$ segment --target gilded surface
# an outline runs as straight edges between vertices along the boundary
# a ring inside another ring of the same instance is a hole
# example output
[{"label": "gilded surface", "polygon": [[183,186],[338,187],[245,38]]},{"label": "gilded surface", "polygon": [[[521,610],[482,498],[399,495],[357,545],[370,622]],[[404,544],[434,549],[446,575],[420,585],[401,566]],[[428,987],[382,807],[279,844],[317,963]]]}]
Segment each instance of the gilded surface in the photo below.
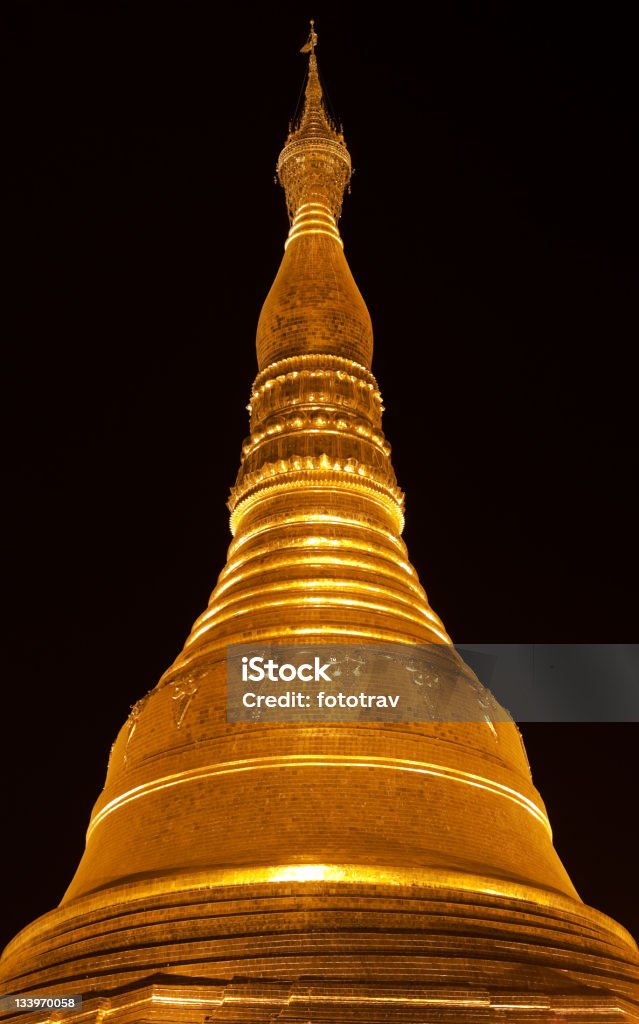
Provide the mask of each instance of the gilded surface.
[{"label": "gilded surface", "polygon": [[[402,540],[403,502],[382,428],[382,403],[372,366],[371,318],[346,261],[337,224],[351,163],[344,140],[324,111],[312,30],[305,106],[278,160],[291,223],[283,261],[258,321],[258,373],[250,398],[250,429],[230,503],[233,542],[207,608],[195,623],[182,652],[155,688],[136,704],[112,748],[106,783],[92,813],[85,854],[60,907],[26,927],[8,947],[0,964],[3,992],[83,993],[86,1021],[362,1021],[638,1021],[639,962],[632,938],[614,922],[581,903],[552,845],[550,826],[514,723],[489,720],[476,690],[469,686],[466,700],[477,703],[476,721],[349,725],[230,724],[226,721],[225,652],[228,643],[331,641],[450,644],[445,628],[432,609]],[[19,1015],[24,1024],[42,1024],[47,1014]]]}]

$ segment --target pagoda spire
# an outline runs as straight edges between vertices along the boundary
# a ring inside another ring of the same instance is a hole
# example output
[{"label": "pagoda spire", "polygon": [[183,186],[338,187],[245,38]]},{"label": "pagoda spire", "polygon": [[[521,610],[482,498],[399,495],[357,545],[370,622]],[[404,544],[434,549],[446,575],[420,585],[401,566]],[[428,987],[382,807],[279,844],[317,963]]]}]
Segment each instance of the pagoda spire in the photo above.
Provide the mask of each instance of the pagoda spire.
[{"label": "pagoda spire", "polygon": [[300,53],[309,53],[309,62],[305,93],[305,102],[299,119],[298,128],[304,123],[314,121],[316,126],[322,126],[336,134],[337,130],[326,110],[315,51],[318,40],[318,36],[314,29],[314,22],[311,18],[308,42],[301,48]]}]

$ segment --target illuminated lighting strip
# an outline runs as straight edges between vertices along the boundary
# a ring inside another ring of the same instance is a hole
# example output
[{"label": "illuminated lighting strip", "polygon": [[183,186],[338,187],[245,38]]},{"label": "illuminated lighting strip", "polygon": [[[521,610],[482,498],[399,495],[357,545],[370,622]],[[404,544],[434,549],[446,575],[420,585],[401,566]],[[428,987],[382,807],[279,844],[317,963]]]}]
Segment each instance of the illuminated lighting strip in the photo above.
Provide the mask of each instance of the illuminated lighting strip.
[{"label": "illuminated lighting strip", "polygon": [[[94,1010],[87,1014],[89,1019],[98,1022],[105,1016],[117,1013],[122,1013],[122,1006],[113,1006],[107,1007],[101,1006],[94,1017]],[[148,1006],[153,1000],[152,993],[142,998],[129,1001],[125,1004],[125,1009],[128,1010],[136,1006]]]},{"label": "illuminated lighting strip", "polygon": [[191,633],[186,642],[185,647],[189,646],[199,637],[210,629],[229,620],[273,608],[293,607],[297,608],[312,605],[320,605],[324,608],[340,607],[357,608],[380,612],[395,618],[399,618],[435,630],[431,622],[424,623],[425,613],[421,617],[410,615],[401,609],[385,605],[352,598],[342,598],[325,596],[319,597],[311,596],[307,597],[276,600],[267,600],[263,602],[254,602],[246,608],[236,609],[226,614],[219,615],[217,609],[211,609],[211,621]]},{"label": "illuminated lighting strip", "polygon": [[[390,458],[390,448],[384,437],[380,442],[373,439],[372,432],[368,435],[358,432],[356,428],[347,428],[339,429],[326,426],[322,427],[309,425],[294,426],[291,422],[279,430],[265,431],[259,440],[251,440],[244,449],[242,461],[246,461],[264,446],[271,442],[277,442],[285,440],[299,440],[295,435],[315,435],[328,436],[357,441],[369,445],[386,458]],[[314,402],[302,403],[295,407],[296,412],[308,406],[325,412],[326,406]],[[296,459],[303,460],[308,456],[292,454],[284,457],[288,459]],[[336,408],[339,413],[344,412],[339,407],[330,407],[329,411]],[[336,458],[344,459],[339,454]],[[300,465],[300,469],[306,468]]]},{"label": "illuminated lighting strip", "polygon": [[[394,594],[402,591],[406,588],[413,592],[421,611],[435,624],[444,625],[438,617],[429,607],[424,592],[411,580],[398,573],[390,571],[385,565],[382,571],[371,561],[353,558],[347,558],[336,555],[315,553],[311,558],[290,557],[271,557],[266,567],[258,565],[254,568],[240,572],[238,566],[232,574],[221,574],[218,583],[209,600],[209,605],[193,624],[196,629],[216,613],[216,606],[219,596],[231,587],[248,579],[284,569],[307,572],[325,566],[340,570],[357,570],[387,581],[389,590]],[[348,581],[352,585],[360,585],[358,581]]]},{"label": "illuminated lighting strip", "polygon": [[403,502],[403,494],[387,470],[378,469],[367,462],[342,456],[330,456],[325,452],[317,455],[275,457],[262,462],[256,469],[245,470],[232,492],[231,500],[234,508],[247,496],[271,484],[278,477],[288,478],[283,481],[289,486],[295,487],[309,483],[316,486],[317,476],[323,477],[329,486],[334,486],[332,474],[338,474],[338,480],[342,487],[351,488],[351,481],[357,481],[361,484],[363,480],[375,490],[386,494],[401,506]]},{"label": "illuminated lighting strip", "polygon": [[[356,995],[351,993],[344,995],[314,993],[295,997],[295,1003],[348,1004],[354,1003],[375,1005],[398,1004],[402,1005],[480,1007],[502,1010],[542,1010],[560,1015],[603,1013],[619,1013],[625,1015],[625,1011],[605,998],[600,1000],[599,1006],[558,1007],[552,997],[543,1004],[509,1003],[491,1002],[489,995],[470,998],[431,996]],[[147,1005],[151,1003],[161,1003],[176,1006],[219,1006],[232,1003],[240,1005],[247,1002],[254,1004],[281,1005],[281,997],[256,993],[236,994],[225,990],[219,997],[167,995],[152,992],[142,998],[101,1008],[99,1012],[100,1017],[128,1011],[133,1007]],[[93,1010],[78,1015],[82,1017],[92,1016]],[[54,1019],[47,1016],[46,1021]]]},{"label": "illuminated lighting strip", "polygon": [[550,1002],[542,1004],[530,1004],[516,1003],[515,1004],[490,1002],[490,1009],[513,1009],[518,1010],[527,1009],[538,1009],[552,1012],[555,1015],[600,1013],[604,1012],[608,1013],[613,1012],[623,1013],[624,1012],[619,1006],[615,1006],[604,1003],[598,1007],[562,1007],[554,1005]]},{"label": "illuminated lighting strip", "polygon": [[[242,497],[233,507],[229,520],[231,535],[235,539],[244,519],[254,511],[256,506],[273,498],[278,498],[284,493],[289,495],[291,488],[291,482],[281,483],[272,482],[256,488],[246,497]],[[348,482],[348,487],[342,485],[342,480],[335,481],[335,485],[341,490],[347,489],[350,494],[354,490],[365,495],[367,500],[378,506],[395,524],[399,537],[403,529],[404,521],[402,509],[400,503],[384,494],[381,489],[360,483],[359,479],[350,478]],[[328,487],[325,483],[319,484],[314,481],[304,480],[302,485],[308,490],[321,490],[325,493]]]},{"label": "illuminated lighting strip", "polygon": [[234,540],[232,546],[233,552],[250,540],[259,535],[298,524],[309,525],[337,524],[356,529],[365,530],[381,536],[386,540],[390,542],[404,555],[405,547],[400,538],[385,528],[372,524],[362,519],[354,519],[350,517],[312,512],[296,515],[288,515],[285,511],[277,519],[273,519],[265,524],[253,528]]},{"label": "illuminated lighting strip", "polygon": [[301,213],[304,210],[308,210],[312,213],[321,213],[335,223],[335,218],[329,207],[325,204],[315,201],[307,201],[298,207],[293,220],[293,224],[299,217],[309,215]]},{"label": "illuminated lighting strip", "polygon": [[[153,992],[150,997],[150,1002],[168,1003],[172,1005],[194,1005],[198,1006],[204,1004],[221,1006],[225,1001],[224,995],[219,998],[191,997],[180,997],[159,995]],[[129,1004],[126,1004],[126,1010]],[[256,1000],[251,999],[252,1002]]]},{"label": "illuminated lighting strip", "polygon": [[[323,366],[318,364],[319,358],[328,358],[329,354],[323,353],[314,357],[315,362],[310,366],[295,370],[285,370],[281,364],[289,361],[288,358],[269,365],[260,372],[260,377],[265,377],[264,382],[258,385],[254,382],[250,398],[251,406],[260,401],[265,394],[298,379],[305,381],[329,375],[346,378],[350,384],[357,385],[360,390],[368,391],[380,407],[375,409],[363,404],[356,394],[349,396],[347,401],[342,401],[339,407],[361,412],[364,416],[374,416],[380,421],[383,410],[381,393],[374,378],[367,379],[339,366]],[[278,408],[282,410],[284,400],[280,398],[282,405]],[[358,364],[354,364],[359,369],[365,372]],[[261,419],[267,418],[263,413]]]},{"label": "illuminated lighting strip", "polygon": [[[350,495],[354,492],[362,492],[368,500],[379,506],[397,525],[398,531],[401,535],[405,523],[401,502],[387,493],[380,485],[375,486],[371,479],[363,483],[361,478],[355,478],[351,476],[348,481],[340,479],[319,482],[312,479],[304,479],[303,486],[308,490],[316,490],[325,491],[330,488],[347,491]],[[234,537],[243,518],[253,510],[256,505],[281,493],[291,493],[291,481],[258,483],[249,493],[238,498],[233,504],[230,520],[231,533]]]},{"label": "illuminated lighting strip", "polygon": [[332,224],[336,226],[337,222],[332,212],[327,206],[317,202],[309,202],[299,206],[292,220],[292,227],[301,219],[313,216],[321,217],[328,221]]},{"label": "illuminated lighting strip", "polygon": [[[391,1003],[429,1005],[471,1006],[492,1006],[487,998],[467,999],[460,999],[440,997],[431,997],[360,996],[354,995],[340,996],[332,994],[326,995],[319,993],[314,993],[310,996],[295,994],[295,1003],[305,1002],[314,1002],[328,1004],[361,1003],[381,1004]],[[216,1003],[265,1003],[271,1005],[281,1005],[282,1001],[281,997],[260,995],[256,993],[251,993],[248,998],[245,994],[236,994],[227,992],[220,1000],[200,1000],[196,998],[191,999],[183,997],[153,996],[153,1001],[174,1002],[178,1005],[203,1002]],[[541,1008],[547,1009],[545,1005]]]},{"label": "illuminated lighting strip", "polygon": [[318,223],[326,223],[337,231],[337,224],[334,217],[327,211],[318,206],[318,207],[311,209],[310,208],[301,213],[301,211],[296,214],[290,229],[294,229],[296,225],[303,221],[307,221],[311,219],[316,219]]},{"label": "illuminated lighting strip", "polygon": [[[231,573],[221,572],[216,589],[209,600],[213,601],[215,595],[236,581],[279,568],[307,568],[311,566],[329,566],[355,568],[372,574],[377,577],[381,576],[403,586],[409,587],[423,602],[424,593],[419,584],[415,582],[413,578],[404,576],[397,572],[393,572],[386,565],[382,571],[374,562],[344,556],[315,553],[311,556],[302,560],[297,556],[273,556],[269,559],[268,570],[260,566],[240,573],[238,570],[254,559],[245,559],[235,565]],[[433,621],[439,622],[438,618],[433,614]]]},{"label": "illuminated lighting strip", "polygon": [[603,1007],[567,1007],[563,1008],[559,1007],[551,1007],[551,1008],[555,1014],[567,1015],[572,1014],[586,1014],[595,1013],[600,1014],[603,1009],[606,1013],[615,1012],[620,1013],[626,1016],[625,1011],[618,1006],[608,1006],[604,1004]]},{"label": "illuminated lighting strip", "polygon": [[257,504],[270,498],[276,490],[290,495],[291,491],[303,488],[324,491],[333,489],[350,494],[355,491],[371,494],[378,499],[386,498],[393,517],[398,524],[398,533],[403,529],[404,521],[403,511],[404,496],[398,487],[389,485],[386,480],[380,480],[363,472],[348,470],[331,465],[328,459],[325,464],[313,467],[280,466],[277,462],[264,463],[260,469],[243,477],[240,483],[233,488],[227,506],[231,511],[230,520],[234,535],[243,516]]},{"label": "illuminated lighting strip", "polygon": [[323,233],[327,233],[339,240],[339,233],[336,227],[324,219],[317,218],[311,214],[307,214],[291,227],[287,240],[289,243],[296,235],[307,233],[305,229],[311,225],[318,225],[323,229]]},{"label": "illuminated lighting strip", "polygon": [[269,558],[268,565],[244,569],[247,564],[254,560],[248,558],[234,564],[234,569],[230,572],[221,572],[215,590],[211,595],[212,601],[215,593],[219,594],[235,583],[271,571],[276,568],[308,567],[325,565],[340,566],[364,570],[377,578],[382,577],[400,587],[402,591],[409,590],[420,600],[424,600],[425,592],[417,580],[415,572],[410,573],[402,566],[403,572],[393,572],[390,567],[385,565],[383,570],[371,562],[358,558],[321,555],[316,552],[313,556],[302,559],[294,556],[275,554]]},{"label": "illuminated lighting strip", "polygon": [[[224,1001],[224,996],[218,998],[196,997],[192,998],[177,996],[163,996],[152,992],[140,999],[128,1000],[123,1004],[118,1001],[118,1005],[105,1006],[101,1005],[95,1017],[95,1009],[77,1015],[77,1019],[86,1018],[99,1021],[105,1017],[126,1012],[136,1006],[148,1006],[153,1003],[168,1003],[174,1005],[198,1005],[205,1004],[213,1006],[221,1006]],[[55,1019],[51,1017],[46,1017],[47,1024]],[[90,1001],[85,997],[82,1004]],[[64,1018],[55,1017],[56,1022]],[[101,1003],[105,1002],[101,999]]]},{"label": "illuminated lighting strip", "polygon": [[[330,538],[319,535],[308,537],[285,539],[285,545],[278,544],[279,551],[302,551],[310,547],[340,549],[348,551],[365,552],[383,562],[387,562],[394,567],[399,566],[411,576],[416,575],[414,569],[409,562],[392,557],[392,552],[385,552],[383,547],[376,548],[371,544],[352,538]],[[256,558],[273,553],[273,544],[266,544],[245,553],[233,561],[229,561],[220,575],[220,579],[229,575],[237,568],[244,566]]]},{"label": "illuminated lighting strip", "polygon": [[289,233],[289,237],[300,225],[313,224],[318,224],[329,227],[338,235],[338,229],[333,219],[325,215],[320,217],[320,211],[310,211],[307,213],[298,215],[295,219]]},{"label": "illuminated lighting strip", "polygon": [[354,756],[342,755],[296,754],[283,756],[275,755],[220,763],[214,766],[190,769],[139,785],[111,800],[92,818],[87,831],[87,841],[95,828],[113,812],[140,798],[186,782],[199,781],[216,776],[236,774],[247,771],[277,769],[291,767],[334,767],[379,768],[437,777],[482,789],[494,795],[508,799],[530,814],[552,835],[548,818],[532,800],[510,787],[479,775],[450,767],[404,759],[393,759],[372,755],[363,760]]},{"label": "illuminated lighting strip", "polygon": [[554,1009],[548,1004],[519,1004],[497,1003],[490,1002],[490,1008],[493,1009],[539,1009],[548,1011]]},{"label": "illuminated lighting strip", "polygon": [[337,222],[333,214],[329,208],[319,203],[306,203],[299,207],[293,219],[291,226],[291,231],[302,221],[312,218],[320,218],[320,223],[327,223],[334,228],[338,232]]},{"label": "illuminated lighting strip", "polygon": [[[357,361],[329,353],[301,353],[294,356],[287,356],[270,363],[259,372],[254,381],[252,397],[267,390],[274,385],[276,377],[289,377],[294,378],[300,375],[316,372],[317,370],[340,371],[345,372],[353,381],[357,381],[377,394],[381,401],[378,384],[370,369]],[[300,365],[302,369],[294,369]]]},{"label": "illuminated lighting strip", "polygon": [[285,250],[289,247],[290,242],[305,235],[324,235],[338,241],[338,243],[343,250],[343,242],[340,237],[336,237],[333,233],[322,229],[310,229],[306,230],[297,231],[295,235],[291,235],[286,241],[284,245]]},{"label": "illuminated lighting strip", "polygon": [[[353,638],[355,642],[361,642],[363,638],[376,644],[388,642],[410,646],[431,642],[414,636],[377,629],[369,629],[362,627],[345,627],[340,624],[336,624],[324,626],[317,624],[309,627],[298,626],[276,630],[268,626],[251,631],[250,643],[280,643],[299,636],[320,637],[328,637],[330,643],[338,642],[333,638]],[[229,645],[248,642],[240,632],[239,636],[232,633],[217,640],[211,640],[191,652],[186,652],[186,646],[173,664],[161,678],[158,687],[168,685],[170,674],[191,665],[216,652],[225,652]],[[438,636],[443,644],[451,647],[452,641],[448,635],[434,626],[428,625],[430,632]]]},{"label": "illuminated lighting strip", "polygon": [[[256,413],[251,413],[255,422],[250,436],[245,443],[242,450],[243,458],[247,458],[266,440],[280,439],[301,432],[331,434],[360,441],[367,441],[377,447],[384,455],[389,456],[391,448],[380,425],[370,426],[371,420],[366,416],[369,410],[337,401],[318,389],[312,393],[314,397],[298,396],[296,401],[291,401],[288,396],[282,398],[280,405],[261,411],[259,422]],[[348,425],[333,429],[329,424],[331,416],[350,419]],[[315,420],[309,419],[305,426],[301,414],[315,415]],[[275,425],[265,426],[273,416],[281,417]],[[325,418],[323,425],[317,424],[317,416]],[[356,421],[366,420],[364,424]]]},{"label": "illuminated lighting strip", "polygon": [[[320,381],[319,386],[316,378],[302,381],[310,389],[300,388],[296,395],[287,394],[275,395],[270,403],[258,411],[255,407],[262,399],[253,395],[250,407],[251,421],[251,433],[244,443],[243,453],[250,446],[254,446],[258,438],[283,436],[284,428],[302,413],[324,416],[328,420],[329,415],[349,419],[349,435],[361,440],[370,439],[376,434],[385,438],[380,416],[356,395],[331,394],[325,381]],[[302,377],[302,373],[286,375],[288,377]],[[275,424],[266,425],[275,417],[279,418]],[[340,371],[328,370],[334,377]],[[287,383],[285,378],[281,383],[283,391]],[[348,431],[343,427],[339,429],[343,435]],[[391,447],[390,442],[386,441],[390,453]]]},{"label": "illuminated lighting strip", "polygon": [[[240,580],[248,580],[255,575],[261,575],[276,568],[311,568],[315,565],[332,565],[364,570],[374,575],[375,579],[384,579],[401,588],[402,592],[407,589],[411,590],[419,599],[424,600],[425,591],[417,580],[415,571],[410,574],[406,566],[401,565],[402,572],[393,571],[393,564],[389,559],[373,558],[369,561],[362,558],[350,558],[343,555],[314,552],[310,557],[302,558],[297,555],[287,555],[286,550],[281,554],[272,553],[266,566],[258,564],[256,568],[244,568],[256,559],[248,558],[234,564],[230,572],[221,571],[214,593],[218,594]],[[383,566],[379,567],[379,562],[384,562]]]},{"label": "illuminated lighting strip", "polygon": [[[295,995],[295,1002],[307,1004],[311,1002],[327,1005],[337,1004],[406,1005],[463,1007],[482,1007],[501,1010],[543,1010],[557,1015],[607,1013],[615,1012],[625,1016],[625,1011],[617,1005],[613,1005],[604,998],[597,1007],[559,1007],[552,998],[543,1004],[507,1003],[490,1002],[490,997],[467,998],[436,996],[410,996],[372,995],[361,996],[353,994],[343,995],[314,993],[310,995]],[[225,991],[219,997],[164,995],[153,992],[141,999],[130,1000],[106,1007],[102,1006],[98,1012],[100,1018],[127,1011],[134,1007],[157,1003],[175,1006],[221,1006],[225,1004],[282,1005],[282,997],[265,995],[255,992],[240,994]],[[94,1010],[78,1015],[83,1017],[93,1016]],[[46,1017],[47,1022],[54,1018]]]},{"label": "illuminated lighting strip", "polygon": [[[232,571],[220,573],[217,586],[210,597],[210,606],[214,603],[219,593],[235,582],[262,573],[283,569],[298,569],[306,572],[316,566],[330,566],[340,570],[353,569],[365,572],[377,578],[381,577],[402,588],[407,587],[414,592],[420,604],[425,605],[427,601],[425,594],[413,577],[392,570],[392,564],[386,563],[381,559],[365,559],[361,557],[349,557],[340,554],[320,551],[319,546],[311,556],[301,558],[298,554],[270,555],[267,566],[261,566],[258,559],[257,567],[246,569],[247,565],[251,565],[256,559],[247,559],[234,566]],[[195,625],[199,625],[214,613],[210,608],[204,611]],[[441,624],[439,618],[429,609],[429,615],[434,622]]]},{"label": "illuminated lighting strip", "polygon": [[333,216],[330,210],[330,207],[325,204],[318,201],[307,201],[299,205],[297,209],[295,216],[297,217],[302,209],[311,207],[320,209],[326,211],[329,216]]},{"label": "illuminated lighting strip", "polygon": [[382,526],[371,522],[367,519],[352,519],[346,516],[340,516],[310,512],[304,512],[297,515],[289,515],[287,511],[282,511],[271,516],[263,523],[244,531],[232,541],[229,549],[232,554],[236,554],[238,549],[256,537],[293,526],[301,525],[318,529],[327,524],[336,524],[371,534],[375,537],[380,537],[389,544],[405,559],[407,552],[406,546],[399,535]]},{"label": "illuminated lighting strip", "polygon": [[[383,1004],[390,1003],[425,1005],[470,1006],[491,1006],[487,997],[474,999],[462,999],[439,997],[372,996],[336,996],[330,995],[326,996],[313,993],[312,997],[304,999],[304,1003],[310,1001],[328,1003],[379,1003]],[[298,995],[295,1002],[302,1002]]]},{"label": "illuminated lighting strip", "polygon": [[[277,568],[293,566],[303,568],[315,565],[331,565],[362,569],[372,573],[377,577],[382,576],[397,582],[410,589],[423,600],[425,593],[418,582],[414,568],[399,558],[394,561],[369,546],[356,546],[355,551],[365,550],[370,555],[370,560],[351,557],[347,555],[327,553],[325,549],[329,544],[298,545],[290,554],[291,542],[275,546],[269,545],[247,552],[243,556],[228,563],[219,575],[217,592],[237,579],[242,579]],[[245,568],[257,559],[259,563],[256,569]],[[317,547],[312,555],[307,552],[308,547]],[[268,566],[263,565],[263,558],[268,556]],[[305,551],[305,557],[300,557],[301,551]],[[243,570],[242,575],[237,575],[239,570]]]},{"label": "illuminated lighting strip", "polygon": [[[331,565],[355,567],[374,574],[378,579],[381,574],[373,570],[365,563],[352,560],[348,562],[337,559],[323,559],[313,558],[312,561],[305,560],[302,564],[296,559],[288,559],[271,562],[268,567],[260,566],[241,573],[236,573],[217,586],[210,600],[212,604],[231,587],[257,576],[261,577],[276,568],[314,568],[319,565]],[[384,573],[389,596],[397,596],[398,600],[406,601],[405,589],[409,589],[420,601],[424,601],[424,593],[416,583],[396,574]],[[376,592],[387,592],[382,588],[357,580],[358,587]],[[195,623],[196,629],[213,611],[206,610]],[[315,581],[318,586],[328,586],[331,581],[324,579]],[[334,585],[342,587],[345,580],[333,580]],[[294,581],[296,586],[301,585],[301,581]],[[401,585],[401,592],[395,588]],[[291,583],[287,580],[286,585],[290,587]],[[346,581],[352,585],[354,581]],[[276,584],[268,584],[270,588]],[[433,622],[437,620],[433,614]]]},{"label": "illuminated lighting strip", "polygon": [[[287,357],[267,365],[258,375],[252,386],[251,402],[255,402],[268,392],[298,378],[303,380],[337,375],[338,381],[342,377],[366,391],[381,404],[382,398],[378,383],[372,374],[359,363],[349,363],[328,353],[319,353],[313,356],[306,353],[293,357]],[[311,365],[303,365],[298,369],[287,369],[285,364],[298,362],[306,359]],[[338,364],[323,365],[323,360],[340,359]],[[379,415],[382,410],[373,410],[374,414]]]},{"label": "illuminated lighting strip", "polygon": [[[286,591],[336,590],[357,595],[361,592],[384,596],[402,606],[414,609],[416,602],[409,600],[409,595],[400,594],[389,586],[383,587],[346,579],[305,578],[296,580],[286,580]],[[237,595],[229,597],[224,601],[219,601],[220,589],[215,601],[200,620],[201,626],[230,606],[236,606],[273,593],[280,593],[282,589],[282,581],[266,584],[257,588],[241,590]],[[301,603],[318,602],[324,601],[323,597],[310,596]],[[255,604],[251,604],[251,608],[262,607],[262,601]],[[237,581],[237,577],[226,585],[225,590]],[[425,609],[419,608],[423,615],[427,614]],[[196,623],[195,628],[201,633],[200,626]],[[251,575],[260,575],[258,569]],[[267,601],[266,607],[272,603]]]}]

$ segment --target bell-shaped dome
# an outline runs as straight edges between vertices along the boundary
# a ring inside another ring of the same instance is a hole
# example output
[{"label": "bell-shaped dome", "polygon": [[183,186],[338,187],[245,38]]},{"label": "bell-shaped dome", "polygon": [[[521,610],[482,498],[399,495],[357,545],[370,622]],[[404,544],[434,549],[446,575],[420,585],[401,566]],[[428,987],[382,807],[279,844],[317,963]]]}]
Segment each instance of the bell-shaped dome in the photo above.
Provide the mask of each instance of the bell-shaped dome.
[{"label": "bell-shaped dome", "polygon": [[369,369],[372,361],[373,335],[370,315],[345,258],[336,228],[334,236],[329,233],[332,217],[325,208],[321,213],[317,207],[310,216],[298,215],[294,220],[288,245],[278,273],[262,309],[257,328],[257,355],[260,369],[285,358],[306,354],[331,354],[350,359]]}]

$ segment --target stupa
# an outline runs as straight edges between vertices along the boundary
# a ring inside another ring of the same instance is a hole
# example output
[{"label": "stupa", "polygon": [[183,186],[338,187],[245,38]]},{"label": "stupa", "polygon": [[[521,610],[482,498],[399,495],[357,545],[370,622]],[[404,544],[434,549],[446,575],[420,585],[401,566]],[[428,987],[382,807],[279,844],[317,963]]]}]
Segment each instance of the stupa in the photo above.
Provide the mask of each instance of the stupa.
[{"label": "stupa", "polygon": [[614,921],[582,903],[553,847],[550,826],[515,723],[490,717],[480,688],[469,685],[466,699],[478,709],[464,721],[274,723],[226,721],[226,649],[232,644],[346,644],[438,645],[448,655],[452,641],[429,603],[401,538],[404,506],[381,425],[382,403],[372,370],[373,336],[370,315],[346,261],[337,221],[352,168],[344,137],[325,107],[311,24],[305,99],[276,165],[291,220],[283,261],[262,309],[257,330],[257,373],[250,400],[251,423],[230,505],[233,542],[209,603],[172,667],[134,708],[112,747],[105,787],[91,815],[85,854],[59,907],[30,924],[9,944],[0,962],[2,993],[24,996],[82,994],[81,1010],[36,1009],[14,1016],[27,1024],[64,1019],[92,1022],[362,1022],[572,1021],[576,1024],[639,1020],[639,958],[634,940]]}]

